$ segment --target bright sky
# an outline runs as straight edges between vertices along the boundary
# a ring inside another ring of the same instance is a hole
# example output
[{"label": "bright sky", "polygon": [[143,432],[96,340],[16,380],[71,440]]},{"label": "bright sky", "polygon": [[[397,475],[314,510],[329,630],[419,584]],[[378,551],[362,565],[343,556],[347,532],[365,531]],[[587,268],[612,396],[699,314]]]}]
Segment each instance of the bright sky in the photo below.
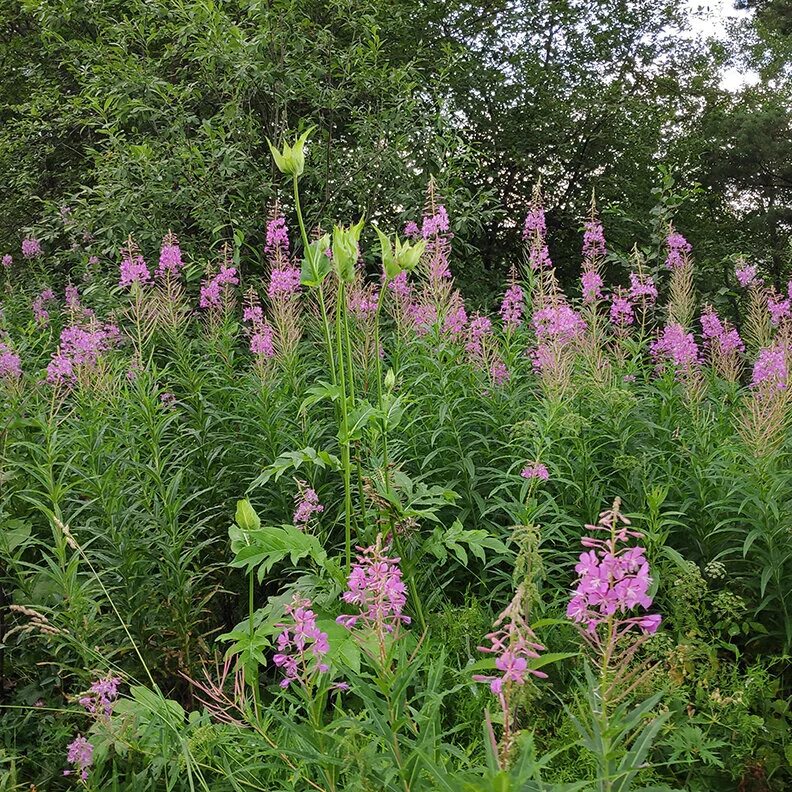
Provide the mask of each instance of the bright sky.
[{"label": "bright sky", "polygon": [[[750,12],[735,10],[733,0],[687,0],[686,4],[691,12],[691,21],[694,31],[707,38],[712,37],[725,39],[729,37],[728,27],[730,22],[745,19]],[[755,71],[740,69],[736,67],[729,67],[724,69],[722,73],[721,86],[727,90],[737,90],[744,85],[757,83],[759,76]]]}]

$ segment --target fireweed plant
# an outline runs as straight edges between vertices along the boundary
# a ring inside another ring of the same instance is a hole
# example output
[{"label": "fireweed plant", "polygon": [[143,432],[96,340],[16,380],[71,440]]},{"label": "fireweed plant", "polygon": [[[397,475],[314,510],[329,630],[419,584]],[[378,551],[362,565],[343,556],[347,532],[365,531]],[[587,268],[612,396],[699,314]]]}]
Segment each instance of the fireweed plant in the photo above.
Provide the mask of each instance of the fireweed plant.
[{"label": "fireweed plant", "polygon": [[662,205],[653,215],[659,244],[622,253],[610,249],[595,201],[582,222],[581,281],[565,294],[556,275],[542,192],[534,189],[522,228],[526,257],[512,268],[491,315],[466,304],[454,283],[453,218],[432,179],[423,211],[393,232],[385,217],[371,230],[362,218],[324,230],[307,226],[300,189],[310,131],[271,152],[288,188],[262,221],[261,256],[251,261],[249,239],[227,239],[210,254],[190,250],[169,230],[158,250],[143,250],[131,236],[114,252],[94,249],[88,229],[75,249],[59,253],[51,237],[22,232],[19,250],[3,252],[0,334],[0,706],[0,788],[345,790],[784,789],[791,779],[785,661],[792,646],[789,450],[790,288],[764,281],[761,264],[737,259],[731,301],[700,302],[695,291],[694,249]]}]

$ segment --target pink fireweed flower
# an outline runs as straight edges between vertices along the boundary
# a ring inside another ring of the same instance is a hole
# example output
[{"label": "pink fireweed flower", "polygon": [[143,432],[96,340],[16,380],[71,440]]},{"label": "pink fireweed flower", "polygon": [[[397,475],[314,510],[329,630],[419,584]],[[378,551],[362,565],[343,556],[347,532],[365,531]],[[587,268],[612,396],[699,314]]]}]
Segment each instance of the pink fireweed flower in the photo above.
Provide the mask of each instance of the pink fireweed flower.
[{"label": "pink fireweed flower", "polygon": [[767,303],[768,310],[770,313],[773,326],[777,327],[785,319],[789,318],[791,314],[790,305],[790,299],[781,299],[777,293],[773,292],[768,296]]},{"label": "pink fireweed flower", "polygon": [[537,235],[543,238],[546,234],[546,222],[544,210],[540,205],[535,205],[528,213],[525,218],[522,235],[523,240],[528,241],[532,240]]},{"label": "pink fireweed flower", "polygon": [[482,340],[492,334],[492,322],[488,317],[477,315],[470,321],[467,334],[466,351],[475,358],[480,358],[483,354]]},{"label": "pink fireweed flower", "polygon": [[305,686],[316,673],[322,673],[329,670],[329,666],[323,659],[329,650],[328,636],[316,626],[316,615],[311,609],[311,601],[296,594],[291,604],[286,606],[286,613],[292,622],[276,625],[283,629],[276,641],[278,651],[273,657],[273,661],[276,666],[283,669],[285,677],[279,684],[284,688],[296,681]]},{"label": "pink fireweed flower", "polygon": [[250,337],[250,351],[254,354],[261,357],[269,359],[275,357],[276,353],[273,328],[267,323],[262,323]]},{"label": "pink fireweed flower", "polygon": [[285,256],[288,255],[290,245],[285,217],[281,216],[277,216],[268,222],[266,232],[266,238],[264,250],[269,257],[279,252]]},{"label": "pink fireweed flower", "polygon": [[93,763],[93,758],[94,746],[79,734],[69,745],[67,751],[67,762],[73,766],[74,770],[63,770],[64,777],[70,775],[77,773],[82,781],[86,781],[88,777],[90,768]]},{"label": "pink fireweed flower", "polygon": [[11,380],[17,380],[22,376],[21,361],[20,357],[15,353],[10,346],[0,341],[0,379]]},{"label": "pink fireweed flower", "polygon": [[683,327],[676,323],[671,323],[665,327],[660,338],[651,345],[650,351],[654,359],[659,362],[665,360],[671,362],[678,373],[689,369],[697,364],[699,360],[699,351],[692,333],[686,333]]},{"label": "pink fireweed flower", "polygon": [[86,327],[75,325],[68,326],[62,330],[60,338],[62,353],[67,355],[76,365],[94,365],[102,353],[110,349],[119,340],[120,332],[115,325],[107,324],[101,326],[92,324]]},{"label": "pink fireweed flower", "polygon": [[430,216],[425,216],[423,219],[421,233],[424,239],[429,239],[448,232],[450,227],[448,213],[443,205],[438,205],[434,215]]},{"label": "pink fireweed flower", "polygon": [[711,306],[706,306],[700,318],[700,322],[702,327],[702,334],[706,340],[719,339],[724,333],[724,328],[720,319]]},{"label": "pink fireweed flower", "polygon": [[654,633],[662,620],[659,616],[624,617],[637,607],[650,608],[653,600],[649,593],[652,581],[644,547],[618,547],[630,537],[640,538],[641,534],[627,528],[631,522],[619,512],[620,502],[617,498],[612,509],[601,514],[599,524],[585,526],[592,531],[603,531],[610,535],[605,540],[585,535],[580,541],[587,550],[580,555],[575,569],[578,579],[567,608],[567,617],[584,626],[586,635],[600,649],[603,644],[597,632],[598,626],[616,617],[614,627],[606,638],[606,645],[614,644],[619,637],[636,625],[643,633]]},{"label": "pink fireweed flower", "polygon": [[453,337],[462,333],[467,323],[468,319],[464,305],[459,305],[458,307],[452,308],[446,316],[443,323],[442,329],[444,333]]},{"label": "pink fireweed flower", "polygon": [[358,319],[365,319],[374,315],[377,309],[379,296],[379,292],[374,292],[370,295],[364,291],[354,290],[350,290],[347,300],[347,305],[348,309],[353,316]]},{"label": "pink fireweed flower", "polygon": [[78,288],[69,283],[65,288],[65,301],[67,308],[71,311],[76,312],[81,310],[79,293]]},{"label": "pink fireweed flower", "polygon": [[529,668],[529,661],[540,657],[539,653],[546,647],[536,642],[534,634],[524,622],[521,626],[512,619],[507,626],[487,635],[491,645],[477,647],[480,652],[496,654],[495,665],[501,676],[473,675],[475,681],[488,683],[492,692],[498,695],[502,694],[505,685],[524,685],[529,675],[539,678],[547,678],[547,674],[541,671]]},{"label": "pink fireweed flower", "polygon": [[13,263],[13,257],[9,254],[5,254],[2,258],[2,265],[5,269],[9,269]]},{"label": "pink fireweed flower", "polygon": [[745,266],[736,266],[735,270],[735,274],[739,284],[741,287],[746,288],[751,285],[755,281],[757,274],[757,265],[749,265],[743,262]]},{"label": "pink fireweed flower", "polygon": [[498,387],[504,384],[510,380],[510,373],[505,363],[501,359],[497,359],[490,365],[490,376],[494,385]]},{"label": "pink fireweed flower", "polygon": [[97,256],[93,255],[91,256],[90,256],[88,260],[88,264],[91,266],[95,266],[99,264],[99,259]]},{"label": "pink fireweed flower", "polygon": [[32,236],[28,236],[22,241],[21,248],[23,257],[27,259],[32,259],[43,255],[43,250],[40,241],[36,238]]},{"label": "pink fireweed flower", "polygon": [[425,336],[430,332],[437,322],[437,309],[432,303],[414,303],[408,309],[408,314],[414,325],[417,336]]},{"label": "pink fireweed flower", "polygon": [[522,469],[520,476],[526,479],[538,479],[542,481],[549,481],[549,472],[547,468],[543,463],[535,462]]},{"label": "pink fireweed flower", "polygon": [[120,276],[119,285],[123,288],[127,288],[136,283],[142,284],[150,282],[151,276],[147,266],[142,256],[137,251],[132,251],[124,250],[122,261],[120,267]]},{"label": "pink fireweed flower", "polygon": [[74,367],[70,358],[66,355],[58,351],[53,356],[47,367],[46,380],[50,385],[69,385],[75,381]]},{"label": "pink fireweed flower", "polygon": [[88,693],[80,698],[79,702],[90,714],[108,719],[112,713],[115,701],[118,695],[118,687],[121,681],[118,677],[108,676],[94,682],[89,689]]},{"label": "pink fireweed flower", "polygon": [[667,254],[665,265],[667,269],[671,270],[678,269],[684,265],[685,257],[691,252],[692,247],[682,235],[672,230],[666,238]]},{"label": "pink fireweed flower", "polygon": [[217,274],[203,282],[200,289],[199,304],[201,308],[212,308],[219,307],[222,302],[222,294],[225,287],[238,284],[237,269],[223,264],[220,270]]},{"label": "pink fireweed flower", "polygon": [[341,595],[345,603],[357,605],[361,612],[357,614],[339,616],[335,621],[349,629],[358,626],[373,629],[382,640],[385,634],[395,632],[400,623],[409,624],[411,619],[402,613],[406,603],[407,590],[403,581],[398,557],[388,557],[380,534],[375,544],[366,548],[358,547],[359,552],[347,582],[347,590]]},{"label": "pink fireweed flower", "polygon": [[753,368],[751,385],[755,388],[768,387],[783,390],[787,387],[788,370],[786,350],[780,344],[775,346],[761,349]]},{"label": "pink fireweed flower", "polygon": [[52,289],[46,288],[37,295],[32,304],[32,310],[37,324],[42,327],[48,324],[50,316],[45,307],[47,303],[55,301],[55,295]]},{"label": "pink fireweed flower", "polygon": [[610,318],[611,322],[618,327],[626,327],[632,324],[635,320],[635,315],[632,304],[629,298],[623,294],[614,294],[611,299]]},{"label": "pink fireweed flower", "polygon": [[514,282],[507,290],[505,294],[499,311],[503,324],[508,328],[518,328],[522,323],[522,317],[524,309],[524,293],[521,287],[518,283]]},{"label": "pink fireweed flower", "polygon": [[246,306],[243,310],[243,321],[252,323],[255,327],[263,323],[263,308],[259,305],[252,305],[250,306]]},{"label": "pink fireweed flower", "polygon": [[529,265],[531,269],[535,271],[540,270],[552,268],[552,261],[550,257],[549,250],[545,243],[531,245],[529,253]]},{"label": "pink fireweed flower", "polygon": [[540,309],[534,313],[532,322],[537,338],[540,342],[545,341],[557,341],[564,344],[579,338],[585,331],[587,326],[585,321],[569,305],[561,304]]},{"label": "pink fireweed flower", "polygon": [[421,231],[417,223],[413,221],[408,221],[405,225],[403,231],[404,236],[410,239],[415,239],[421,236]]},{"label": "pink fireweed flower", "polygon": [[389,290],[396,296],[400,298],[409,298],[412,290],[411,286],[408,280],[408,275],[406,271],[403,271],[388,281],[387,285]]},{"label": "pink fireweed flower", "polygon": [[290,265],[278,268],[273,268],[270,277],[270,281],[268,287],[268,295],[271,300],[276,299],[280,296],[289,296],[300,291],[301,274],[299,269]]},{"label": "pink fireweed flower", "polygon": [[163,238],[161,247],[158,267],[155,272],[155,276],[161,278],[167,273],[174,275],[178,275],[184,267],[181,251],[178,241],[175,235],[170,232]]},{"label": "pink fireweed flower", "polygon": [[724,331],[722,335],[718,339],[721,350],[726,353],[735,352],[745,352],[745,345],[738,332],[734,327],[732,329]]},{"label": "pink fireweed flower", "polygon": [[592,270],[582,272],[581,279],[581,288],[584,304],[590,304],[602,298],[602,292],[603,280],[600,274]]},{"label": "pink fireweed flower", "polygon": [[628,294],[629,298],[634,301],[643,300],[648,304],[654,304],[658,296],[658,292],[651,275],[639,274],[634,272],[630,274],[630,288]]},{"label": "pink fireweed flower", "polygon": [[587,259],[594,259],[606,257],[606,245],[603,226],[597,219],[591,219],[586,221],[584,226],[583,249],[583,256]]},{"label": "pink fireweed flower", "polygon": [[313,514],[318,514],[324,511],[324,507],[320,502],[317,494],[314,489],[307,487],[304,483],[300,483],[300,492],[295,498],[296,508],[293,517],[293,523],[298,526],[307,524]]}]

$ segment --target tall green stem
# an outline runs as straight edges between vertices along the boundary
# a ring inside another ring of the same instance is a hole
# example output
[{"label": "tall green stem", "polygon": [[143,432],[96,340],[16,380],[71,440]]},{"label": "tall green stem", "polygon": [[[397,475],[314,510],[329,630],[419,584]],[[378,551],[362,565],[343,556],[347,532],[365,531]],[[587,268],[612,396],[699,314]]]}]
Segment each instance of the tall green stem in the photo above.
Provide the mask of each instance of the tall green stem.
[{"label": "tall green stem", "polygon": [[[336,368],[330,334],[330,328],[324,295],[323,285],[320,283],[317,288],[318,298],[322,319],[322,323],[330,370],[331,381],[334,386],[337,383]],[[304,249],[304,255],[308,256],[309,243],[306,229],[301,209],[298,185],[298,179],[296,175],[293,178],[293,192],[297,217]]]},{"label": "tall green stem", "polygon": [[339,383],[341,392],[340,404],[341,414],[341,446],[344,481],[345,507],[345,552],[347,575],[351,570],[351,512],[352,508],[351,489],[351,474],[347,395],[343,345],[343,332],[345,285],[343,281],[339,280],[338,285],[336,313],[336,335]]}]

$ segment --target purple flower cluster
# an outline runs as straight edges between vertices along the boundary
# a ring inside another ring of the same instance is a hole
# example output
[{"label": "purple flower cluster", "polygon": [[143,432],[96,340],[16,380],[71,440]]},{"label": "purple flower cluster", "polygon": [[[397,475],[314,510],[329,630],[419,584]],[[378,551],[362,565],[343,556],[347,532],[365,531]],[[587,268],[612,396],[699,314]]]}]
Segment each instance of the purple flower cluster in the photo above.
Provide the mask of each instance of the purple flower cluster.
[{"label": "purple flower cluster", "polygon": [[457,336],[463,332],[468,320],[467,313],[463,303],[450,310],[444,319],[442,330],[446,334],[452,336]]},{"label": "purple flower cluster", "polygon": [[720,353],[728,355],[737,352],[743,352],[745,348],[744,344],[737,330],[729,326],[727,322],[722,321],[711,306],[706,306],[700,318],[702,329],[702,334],[705,340],[705,344]]},{"label": "purple flower cluster", "polygon": [[610,321],[617,327],[624,328],[634,323],[634,312],[632,303],[629,298],[623,293],[614,293],[611,299],[610,314]]},{"label": "purple flower cluster", "polygon": [[301,490],[295,499],[296,506],[293,517],[293,523],[296,525],[306,525],[313,515],[324,511],[324,507],[320,502],[317,494],[314,489],[305,486],[301,486]]},{"label": "purple flower cluster", "polygon": [[279,252],[284,255],[288,254],[290,245],[285,217],[281,216],[277,216],[268,222],[266,232],[266,239],[264,248],[265,254],[271,256]]},{"label": "purple flower cluster", "polygon": [[408,299],[410,297],[412,289],[408,279],[408,273],[404,270],[400,272],[393,278],[388,281],[388,289],[395,295],[400,298]]},{"label": "purple flower cluster", "polygon": [[437,322],[437,309],[432,303],[412,303],[408,310],[411,321],[412,320],[417,336],[424,336],[428,334]]},{"label": "purple flower cluster", "polygon": [[[615,510],[601,514],[599,525],[586,525],[590,531],[605,531],[611,535],[605,540],[588,536],[582,537],[581,544],[589,550],[581,554],[575,569],[578,575],[578,581],[567,608],[567,617],[583,625],[589,634],[595,633],[598,626],[618,614],[625,614],[638,607],[648,609],[653,601],[649,593],[652,580],[644,548],[639,546],[618,546],[628,541],[628,537],[640,538],[642,534],[628,529],[629,521]],[[653,614],[619,619],[615,632],[619,637],[635,626],[645,633],[655,633],[661,621],[661,615]]]},{"label": "purple flower cluster", "polygon": [[676,323],[667,324],[660,338],[652,344],[650,350],[654,359],[658,361],[666,360],[672,363],[677,372],[687,371],[697,364],[699,359],[699,351],[692,333],[686,333],[683,327]]},{"label": "purple flower cluster", "polygon": [[590,260],[606,257],[606,245],[603,226],[597,219],[591,219],[586,221],[584,226],[583,249],[583,257]]},{"label": "purple flower cluster", "polygon": [[121,680],[113,676],[109,676],[94,682],[89,689],[88,694],[79,699],[79,704],[85,708],[87,712],[98,717],[109,718],[112,713],[115,701],[118,695],[118,686]]},{"label": "purple flower cluster", "polygon": [[476,315],[470,322],[468,329],[468,338],[465,349],[474,358],[478,359],[482,357],[483,353],[482,341],[486,337],[492,335],[492,322],[487,316]]},{"label": "purple flower cluster", "polygon": [[0,342],[0,379],[16,380],[22,376],[21,359],[7,343]]},{"label": "purple flower cluster", "polygon": [[520,474],[523,478],[530,480],[531,479],[537,479],[543,481],[549,481],[549,472],[546,466],[542,463],[538,462],[534,462],[523,469]]},{"label": "purple flower cluster", "polygon": [[510,373],[505,363],[501,359],[497,359],[490,365],[490,376],[494,385],[499,387],[509,381],[510,377]]},{"label": "purple flower cluster", "polygon": [[161,247],[158,267],[155,272],[155,276],[160,278],[165,277],[166,273],[170,273],[173,275],[178,275],[184,267],[181,251],[177,238],[171,232],[163,238]]},{"label": "purple flower cluster", "polygon": [[777,293],[773,292],[768,295],[767,304],[773,326],[778,327],[782,320],[790,317],[791,313],[790,298],[782,299]]},{"label": "purple flower cluster", "polygon": [[78,735],[69,745],[67,751],[67,762],[73,766],[74,770],[64,770],[62,775],[67,776],[77,773],[83,782],[87,780],[89,773],[89,769],[93,763],[93,758],[94,746],[82,736]]},{"label": "purple flower cluster", "polygon": [[290,265],[273,268],[271,272],[268,288],[268,296],[272,300],[282,296],[287,297],[298,292],[300,288],[301,278],[301,274],[299,269]]},{"label": "purple flower cluster", "polygon": [[119,285],[123,288],[127,288],[136,283],[142,284],[150,282],[151,276],[148,268],[142,256],[134,250],[124,250],[122,260],[120,267],[120,276]]},{"label": "purple flower cluster", "polygon": [[630,283],[629,296],[632,301],[644,300],[649,305],[654,304],[658,296],[658,291],[651,276],[637,273],[630,273]]},{"label": "purple flower cluster", "polygon": [[356,614],[339,616],[336,621],[350,630],[361,622],[364,627],[372,628],[381,638],[386,633],[393,633],[400,623],[410,624],[410,618],[402,614],[406,601],[407,588],[403,582],[398,557],[388,557],[382,545],[381,537],[378,537],[376,544],[366,548],[358,547],[359,553],[347,581],[347,589],[341,597],[346,603],[358,606],[360,613]]},{"label": "purple flower cluster", "polygon": [[200,288],[199,304],[202,309],[220,307],[222,302],[221,298],[224,287],[238,284],[237,269],[224,264],[216,275],[203,282]]},{"label": "purple flower cluster", "polygon": [[376,313],[379,296],[377,292],[369,294],[362,290],[351,290],[347,299],[347,306],[351,314],[358,319],[365,319],[371,317]]},{"label": "purple flower cluster", "polygon": [[22,241],[21,248],[23,257],[27,259],[37,258],[43,254],[43,250],[40,241],[36,238],[32,236],[28,236]]},{"label": "purple flower cluster", "polygon": [[581,276],[581,288],[584,304],[590,304],[602,298],[602,292],[603,280],[600,274],[595,270],[585,270]]},{"label": "purple flower cluster", "polygon": [[12,266],[13,262],[13,257],[9,254],[5,254],[2,258],[2,266],[7,270]]},{"label": "purple flower cluster", "polygon": [[252,335],[250,341],[250,349],[253,354],[267,359],[275,357],[276,351],[274,343],[274,335],[273,328],[268,323],[264,322],[256,328]]},{"label": "purple flower cluster", "polygon": [[[450,226],[447,211],[443,205],[438,205],[434,215],[424,217],[422,222],[421,235],[427,240],[449,231]],[[407,231],[405,227],[406,236],[410,236]]]},{"label": "purple flower cluster", "polygon": [[117,326],[110,324],[99,325],[93,323],[89,326],[71,325],[66,327],[61,332],[59,349],[53,356],[47,368],[46,382],[54,385],[71,384],[76,378],[76,366],[95,366],[102,354],[112,348],[120,340],[120,332]]},{"label": "purple flower cluster", "polygon": [[46,288],[37,295],[32,304],[32,310],[36,321],[39,326],[43,327],[47,325],[50,317],[48,312],[45,307],[47,303],[55,301],[55,295],[52,289]]},{"label": "purple flower cluster", "polygon": [[[501,697],[504,691],[504,686],[517,685],[524,685],[529,674],[539,678],[547,678],[547,674],[541,671],[529,668],[529,661],[540,657],[539,652],[546,648],[538,643],[532,630],[522,618],[514,618],[513,614],[506,625],[486,635],[491,646],[479,646],[478,651],[496,655],[495,668],[502,674],[498,676],[484,675],[473,675],[475,681],[488,683],[492,692]],[[493,626],[498,627],[504,620],[503,613]]]},{"label": "purple flower cluster", "polygon": [[686,256],[691,252],[692,247],[682,235],[672,230],[666,238],[667,254],[665,264],[666,268],[670,270],[678,269],[684,266]]},{"label": "purple flower cluster", "polygon": [[403,231],[404,236],[410,239],[416,239],[421,236],[421,231],[418,225],[415,221],[408,221],[405,225]]},{"label": "purple flower cluster", "polygon": [[510,285],[505,294],[499,312],[504,325],[510,328],[518,328],[522,323],[522,317],[524,309],[524,294],[523,290],[519,284],[515,282]]},{"label": "purple flower cluster", "polygon": [[273,658],[274,665],[284,670],[285,678],[280,682],[280,686],[286,688],[295,680],[305,685],[316,672],[326,672],[330,668],[323,659],[329,650],[328,636],[316,626],[316,615],[311,609],[311,601],[295,595],[292,603],[286,606],[286,612],[292,623],[276,625],[283,629],[277,638],[277,652]]},{"label": "purple flower cluster", "polygon": [[528,241],[532,240],[537,236],[543,239],[546,234],[546,222],[544,210],[540,205],[535,205],[528,213],[525,218],[522,235],[523,240]]},{"label": "purple flower cluster", "polygon": [[735,274],[739,284],[741,287],[746,288],[752,284],[753,284],[756,279],[757,273],[757,266],[744,263],[743,267],[736,266],[735,270]]},{"label": "purple flower cluster", "polygon": [[549,341],[557,341],[564,344],[580,337],[585,331],[587,326],[584,320],[570,307],[564,303],[543,308],[534,313],[532,322],[536,335],[540,342]]},{"label": "purple flower cluster", "polygon": [[761,349],[753,368],[752,377],[752,386],[756,388],[767,388],[783,390],[787,387],[788,375],[787,352],[780,344],[774,346]]},{"label": "purple flower cluster", "polygon": [[243,310],[243,322],[250,322],[255,327],[263,323],[263,308],[259,305],[248,305]]}]

